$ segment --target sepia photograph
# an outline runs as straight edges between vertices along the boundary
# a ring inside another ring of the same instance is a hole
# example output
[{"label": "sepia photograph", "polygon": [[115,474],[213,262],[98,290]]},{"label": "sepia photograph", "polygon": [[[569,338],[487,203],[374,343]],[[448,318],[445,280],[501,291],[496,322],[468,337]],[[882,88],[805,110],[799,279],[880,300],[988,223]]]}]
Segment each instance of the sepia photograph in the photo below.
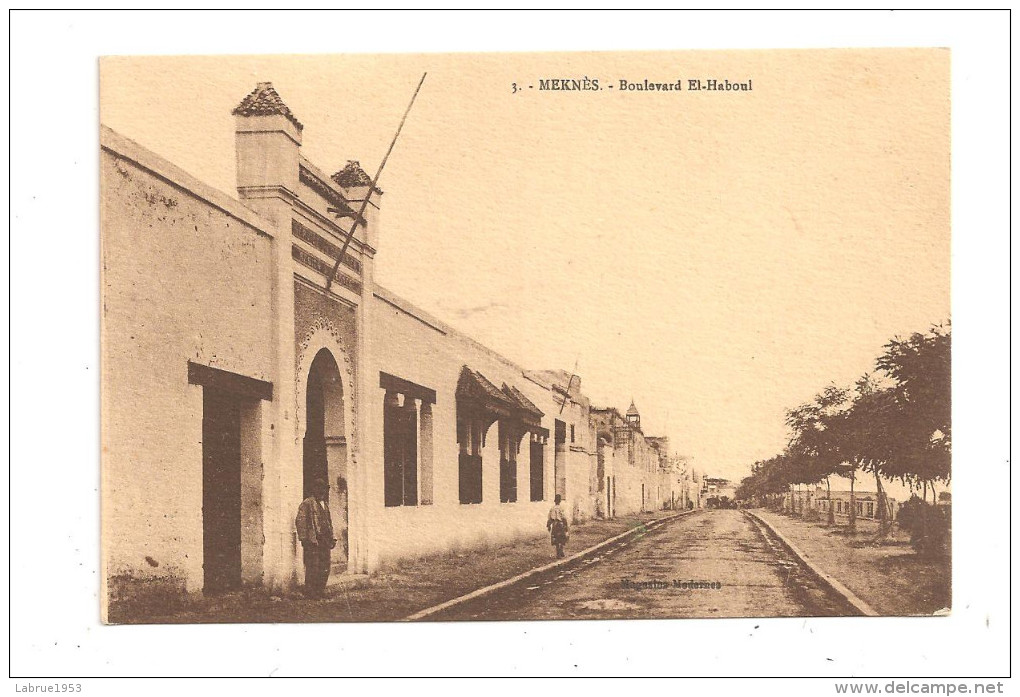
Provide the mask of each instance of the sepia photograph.
[{"label": "sepia photograph", "polygon": [[110,57],[100,60],[102,305],[102,536],[105,621],[113,623],[322,622],[934,615],[951,613],[949,52],[940,48],[794,51],[186,57]]},{"label": "sepia photograph", "polygon": [[1009,11],[815,10],[14,10],[9,13],[9,686],[16,693],[62,692],[133,696],[242,690],[249,697],[299,690],[432,689],[455,694],[518,689],[501,678],[574,678],[593,697],[630,687],[680,694],[1005,694],[1011,679],[1012,444]]}]

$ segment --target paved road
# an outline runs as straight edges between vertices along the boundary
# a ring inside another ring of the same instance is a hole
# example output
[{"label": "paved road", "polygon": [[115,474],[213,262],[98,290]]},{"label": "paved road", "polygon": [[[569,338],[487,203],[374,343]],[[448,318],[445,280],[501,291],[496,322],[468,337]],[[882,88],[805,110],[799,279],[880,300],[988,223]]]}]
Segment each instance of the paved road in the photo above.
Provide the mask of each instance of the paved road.
[{"label": "paved road", "polygon": [[[717,510],[694,513],[628,540],[596,556],[434,615],[429,620],[497,620],[724,617],[825,616],[853,614],[853,610],[799,565],[769,532],[738,510]],[[689,587],[692,581],[713,587]]]}]

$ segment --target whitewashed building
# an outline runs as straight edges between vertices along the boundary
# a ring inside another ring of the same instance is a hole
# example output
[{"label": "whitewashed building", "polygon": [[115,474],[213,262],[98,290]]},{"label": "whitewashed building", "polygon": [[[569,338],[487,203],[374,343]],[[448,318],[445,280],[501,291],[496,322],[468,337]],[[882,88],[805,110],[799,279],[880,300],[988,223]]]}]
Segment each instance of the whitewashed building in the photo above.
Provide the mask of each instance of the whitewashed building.
[{"label": "whitewashed building", "polygon": [[[303,126],[269,83],[261,83],[236,107],[237,198],[214,190],[143,147],[104,127],[101,132],[103,549],[109,593],[137,581],[212,593],[253,585],[286,587],[302,581],[303,570],[293,517],[314,478],[327,478],[334,526],[345,541],[334,550],[334,572],[371,572],[389,559],[543,533],[553,495],[560,493],[576,521],[613,512],[599,509],[607,479],[599,476],[596,426],[578,376],[557,370],[527,371],[374,283],[382,194],[353,160],[330,174],[302,156]],[[368,207],[335,273],[343,240],[367,196]],[[648,510],[657,498],[628,491],[626,510]]]}]

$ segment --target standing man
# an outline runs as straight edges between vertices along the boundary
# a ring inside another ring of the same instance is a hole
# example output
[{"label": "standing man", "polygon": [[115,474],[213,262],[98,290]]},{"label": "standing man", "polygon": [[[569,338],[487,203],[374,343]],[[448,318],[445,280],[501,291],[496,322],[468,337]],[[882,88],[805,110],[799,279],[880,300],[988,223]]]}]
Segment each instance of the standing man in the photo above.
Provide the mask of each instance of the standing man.
[{"label": "standing man", "polygon": [[323,596],[330,569],[331,552],[337,541],[333,536],[332,523],[328,505],[329,486],[325,480],[319,479],[312,484],[311,495],[300,504],[295,521],[298,536],[302,544],[305,570],[305,596],[312,598],[319,598]]},{"label": "standing man", "polygon": [[564,546],[568,539],[568,525],[566,516],[561,506],[562,496],[556,493],[554,501],[554,506],[550,509],[547,522],[547,528],[550,532],[552,545],[556,547],[556,554],[557,558],[564,558]]}]

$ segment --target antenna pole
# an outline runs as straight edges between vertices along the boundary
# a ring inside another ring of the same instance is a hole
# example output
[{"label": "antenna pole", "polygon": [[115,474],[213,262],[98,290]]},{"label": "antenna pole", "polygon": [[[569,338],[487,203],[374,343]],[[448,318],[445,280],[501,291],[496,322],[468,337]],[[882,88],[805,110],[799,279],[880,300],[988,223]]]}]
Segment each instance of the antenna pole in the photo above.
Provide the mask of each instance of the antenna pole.
[{"label": "antenna pole", "polygon": [[427,73],[423,73],[422,77],[405,111],[387,151],[380,164],[375,176],[372,180],[367,193],[355,218],[350,230],[347,235],[339,255],[327,280],[325,290],[329,291],[359,223],[362,220],[371,196],[375,190],[380,176],[393,149],[409,113],[424,81]]},{"label": "antenna pole", "polygon": [[562,401],[560,407],[559,413],[563,414],[562,413],[566,403],[569,397],[569,393],[573,382],[577,374],[578,365],[579,357],[575,361],[574,370],[570,378]]}]

